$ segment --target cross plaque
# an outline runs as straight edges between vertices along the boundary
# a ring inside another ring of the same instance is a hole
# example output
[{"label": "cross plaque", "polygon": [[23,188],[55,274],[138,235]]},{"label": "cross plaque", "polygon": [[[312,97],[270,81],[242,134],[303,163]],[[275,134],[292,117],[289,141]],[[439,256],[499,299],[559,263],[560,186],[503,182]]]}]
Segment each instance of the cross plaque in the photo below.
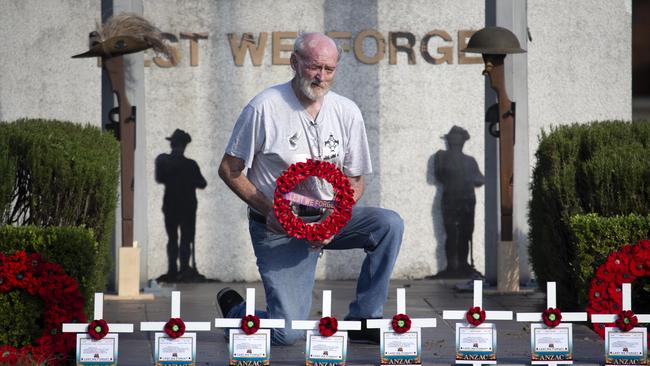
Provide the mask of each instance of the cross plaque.
[{"label": "cross plaque", "polygon": [[[474,366],[479,366],[485,364],[496,364],[496,331],[494,324],[486,323],[482,323],[476,326],[469,327],[460,323],[456,323],[456,351],[455,364],[471,364]],[[485,320],[512,320],[512,311],[489,311],[485,310]],[[473,307],[477,307],[483,309],[482,302],[482,288],[483,282],[475,279],[473,293]],[[443,319],[456,320],[466,320],[467,310],[443,310]],[[480,358],[475,356],[480,353]]]},{"label": "cross plaque", "polygon": [[[583,321],[587,320],[587,312],[567,312],[561,314],[561,322],[566,324],[558,324],[552,327],[548,327],[543,324],[531,324],[531,364],[546,364],[552,366],[563,364],[573,364],[572,329],[570,322]],[[541,312],[534,313],[516,313],[516,320],[519,322],[529,322],[538,323],[544,321]],[[556,308],[556,282],[547,282],[547,301],[546,308]]]}]

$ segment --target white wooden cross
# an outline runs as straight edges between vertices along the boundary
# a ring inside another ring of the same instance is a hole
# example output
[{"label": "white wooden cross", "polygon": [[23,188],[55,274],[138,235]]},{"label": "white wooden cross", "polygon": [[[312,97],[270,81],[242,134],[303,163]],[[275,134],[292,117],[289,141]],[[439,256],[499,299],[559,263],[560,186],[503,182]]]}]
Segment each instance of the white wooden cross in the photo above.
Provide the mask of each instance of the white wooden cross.
[{"label": "white wooden cross", "polygon": [[[68,333],[87,333],[89,324],[73,323],[62,323],[62,331]],[[103,293],[95,293],[94,298],[94,320],[98,320],[103,319]],[[122,324],[108,323],[109,333],[132,333],[134,330],[133,324]]]},{"label": "white wooden cross", "polygon": [[[180,291],[172,291],[171,304],[171,318],[180,318]],[[186,327],[186,331],[211,331],[210,322],[184,322]],[[140,322],[140,331],[164,331],[165,322]]]},{"label": "white wooden cross", "polygon": [[[587,312],[561,312],[562,317],[561,322],[586,321],[587,319]],[[517,322],[543,322],[542,313],[537,311],[536,313],[517,313],[516,318]],[[547,308],[556,308],[556,282],[547,282]],[[573,360],[562,360],[554,361],[550,360],[538,361],[536,360],[531,362],[534,364],[546,364],[550,366],[554,366],[564,364],[572,364]],[[572,334],[572,330],[568,330],[569,338]],[[568,340],[569,344],[571,344],[572,340]],[[533,328],[530,332],[534,332]]]},{"label": "white wooden cross", "polygon": [[[486,311],[486,320],[513,320],[512,311]],[[474,280],[473,301],[473,306],[482,308],[482,286],[483,282],[479,280]],[[443,319],[454,320],[464,320],[467,312],[467,310],[443,310]]]},{"label": "white wooden cross", "polygon": [[[367,319],[367,328],[377,328],[381,329],[386,330],[392,329],[392,319]],[[411,318],[411,326],[414,328],[437,327],[436,318]],[[406,305],[405,288],[397,288],[397,314],[406,314]]]},{"label": "white wooden cross", "polygon": [[[292,329],[313,330],[318,331],[319,327],[320,319],[318,320],[293,320],[291,325]],[[322,317],[331,317],[331,290],[323,290],[322,311]],[[361,321],[338,321],[338,330],[361,330]]]},{"label": "white wooden cross", "polygon": [[[631,297],[631,283],[623,283],[622,286],[622,310],[626,311],[632,310]],[[591,314],[591,323],[611,323],[615,322],[618,317],[618,314]],[[650,323],[650,314],[635,314],[637,318],[639,323]]]},{"label": "white wooden cross", "polygon": [[[214,323],[216,328],[240,328],[242,318],[217,318]],[[255,288],[246,288],[246,315],[255,315]],[[285,319],[260,319],[260,328],[285,328]]]},{"label": "white wooden cross", "polygon": [[[587,312],[561,312],[562,322],[572,322],[587,321]],[[516,313],[516,322],[543,322],[541,311],[536,313]],[[547,282],[547,308],[556,308],[556,282]]]}]

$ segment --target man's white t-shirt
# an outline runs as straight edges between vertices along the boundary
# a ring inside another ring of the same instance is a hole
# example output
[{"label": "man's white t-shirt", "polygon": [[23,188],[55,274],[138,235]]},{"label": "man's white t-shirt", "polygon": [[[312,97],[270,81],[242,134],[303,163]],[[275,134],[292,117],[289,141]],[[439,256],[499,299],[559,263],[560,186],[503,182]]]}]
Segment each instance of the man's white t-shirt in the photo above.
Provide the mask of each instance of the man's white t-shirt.
[{"label": "man's white t-shirt", "polygon": [[[291,86],[291,81],[268,88],[253,98],[239,116],[226,149],[226,154],[242,159],[248,169],[247,177],[266,197],[272,200],[277,178],[293,163],[314,159],[333,163],[348,176],[357,176],[369,174],[372,170],[366,133],[363,119],[360,110],[354,102],[331,91],[325,95],[320,111],[315,121],[300,103]],[[319,199],[332,199],[333,193],[331,186],[316,178],[309,178],[293,191],[309,197]]]}]

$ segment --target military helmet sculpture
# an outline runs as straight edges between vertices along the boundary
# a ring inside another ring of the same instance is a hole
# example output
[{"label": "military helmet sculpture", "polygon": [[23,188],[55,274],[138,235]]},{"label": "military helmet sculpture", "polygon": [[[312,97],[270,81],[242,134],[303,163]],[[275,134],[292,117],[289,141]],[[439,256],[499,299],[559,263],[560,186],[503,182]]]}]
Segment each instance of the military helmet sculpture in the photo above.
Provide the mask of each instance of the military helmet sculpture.
[{"label": "military helmet sculpture", "polygon": [[175,53],[163,42],[161,31],[144,18],[134,13],[124,12],[110,18],[102,25],[98,25],[96,31],[92,31],[89,35],[89,50],[83,53],[71,57],[75,58],[96,57],[108,58],[137,52],[152,48],[157,53],[165,55],[174,65],[176,61]]}]

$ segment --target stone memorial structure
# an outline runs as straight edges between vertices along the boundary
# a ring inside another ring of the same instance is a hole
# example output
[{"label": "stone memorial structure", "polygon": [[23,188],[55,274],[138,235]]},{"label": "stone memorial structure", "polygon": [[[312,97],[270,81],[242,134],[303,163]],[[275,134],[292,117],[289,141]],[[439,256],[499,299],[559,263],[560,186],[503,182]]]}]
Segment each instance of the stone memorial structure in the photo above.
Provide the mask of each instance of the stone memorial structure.
[{"label": "stone memorial structure", "polygon": [[[495,24],[513,30],[528,53],[511,56],[505,66],[510,99],[517,103],[517,126],[515,151],[514,234],[519,247],[521,282],[530,279],[527,257],[527,211],[529,175],[540,131],[552,125],[607,119],[631,119],[631,1],[595,2],[483,0],[411,0],[398,7],[391,0],[329,1],[273,0],[230,1],[108,0],[43,2],[11,0],[0,2],[1,54],[7,55],[0,64],[0,121],[11,121],[21,117],[60,119],[103,126],[114,97],[102,87],[101,68],[95,59],[73,60],[69,57],[85,47],[96,22],[122,10],[140,13],[161,29],[180,60],[174,64],[149,52],[125,57],[128,100],[138,106],[136,131],[134,239],[141,247],[141,284],[168,272],[167,241],[161,208],[165,186],[155,183],[155,156],[168,149],[167,136],[178,127],[193,136],[185,153],[197,162],[208,186],[196,192],[198,203],[194,245],[197,270],[205,277],[225,281],[249,281],[259,279],[247,231],[246,208],[218,178],[217,168],[231,129],[241,109],[258,90],[291,78],[288,62],[293,41],[299,31],[323,31],[335,38],[343,50],[340,70],[333,90],[356,101],[363,114],[369,140],[374,173],[366,179],[367,187],[361,204],[376,205],[399,211],[405,221],[404,242],[394,270],[393,278],[422,278],[446,269],[445,238],[441,207],[442,187],[428,182],[427,165],[432,152],[445,149],[445,140],[440,138],[454,126],[463,127],[471,136],[462,151],[476,159],[486,185],[475,190],[476,202],[471,253],[476,270],[492,281],[496,278],[496,243],[498,239],[497,159],[496,144],[486,129],[485,107],[494,103],[482,75],[482,58],[460,52],[474,31]],[[346,253],[325,253],[318,268],[317,278],[351,279],[357,276],[364,253]]]}]

